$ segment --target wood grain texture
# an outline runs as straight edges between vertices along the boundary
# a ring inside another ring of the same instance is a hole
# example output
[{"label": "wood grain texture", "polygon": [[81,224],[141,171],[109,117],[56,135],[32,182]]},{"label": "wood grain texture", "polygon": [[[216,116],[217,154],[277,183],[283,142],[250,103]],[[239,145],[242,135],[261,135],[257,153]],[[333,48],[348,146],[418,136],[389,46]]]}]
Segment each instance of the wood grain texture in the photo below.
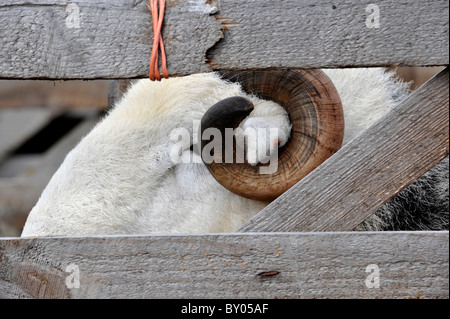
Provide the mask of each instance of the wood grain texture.
[{"label": "wood grain texture", "polygon": [[239,230],[243,232],[267,232],[312,231],[341,231],[352,230],[389,200],[435,165],[449,153],[449,74],[447,68],[415,91],[402,102],[368,129],[345,146],[302,180],[267,206]]},{"label": "wood grain texture", "polygon": [[[163,31],[164,42],[166,47],[169,73],[174,76],[216,70],[286,67],[312,68],[399,65],[445,65],[449,63],[449,4],[447,0],[402,1],[387,0],[379,3],[380,28],[368,28],[365,23],[371,13],[366,11],[367,5],[373,1],[345,0],[328,1],[302,0],[287,0],[283,1],[261,0],[238,1],[234,0],[194,0],[188,1],[168,0]],[[153,34],[151,26],[151,16],[144,0],[98,0],[94,1],[84,0],[65,1],[61,0],[5,0],[0,5],[0,23],[6,27],[0,29],[0,78],[78,79],[147,77]],[[78,11],[78,21],[74,18]]]},{"label": "wood grain texture", "polygon": [[5,109],[41,108],[56,109],[64,107],[70,109],[87,109],[94,108],[102,110],[106,109],[107,105],[107,101],[108,85],[114,81],[108,80],[84,81],[85,80],[59,81],[11,80],[0,80],[0,112]]},{"label": "wood grain texture", "polygon": [[[11,109],[0,109],[0,165],[8,154],[17,148],[29,138],[43,127],[56,115],[56,111],[43,108],[29,108],[15,109],[9,108]],[[24,122],[28,125],[23,125]]]},{"label": "wood grain texture", "polygon": [[[246,1],[218,0],[219,11],[217,17],[225,26],[224,38],[207,53],[211,64],[217,69],[242,69],[268,67],[296,67],[309,68],[399,65],[419,65],[448,64],[449,58],[449,2],[445,0],[439,1],[432,0],[422,1],[400,1],[342,0],[338,1],[294,0],[277,1],[267,0],[252,0]],[[372,13],[368,4],[377,4],[379,11],[379,28],[368,28],[365,23]]]},{"label": "wood grain texture", "polygon": [[[99,78],[147,77],[153,38],[151,15],[145,0],[98,0],[94,1],[86,0],[64,1],[60,0],[32,1],[7,0],[0,3],[0,23],[6,27],[0,29],[0,78],[92,79]],[[211,69],[206,62],[205,52],[222,37],[221,26],[210,14],[216,8],[206,5],[204,0],[181,1],[168,0],[163,35],[167,55],[169,71],[173,74],[187,74],[207,71]]]},{"label": "wood grain texture", "polygon": [[[344,233],[284,233],[177,235],[88,237],[0,239],[0,298],[243,298],[448,298],[449,277],[448,256],[449,241],[448,232],[348,232]],[[368,288],[365,283],[371,273],[365,271],[368,265],[375,265],[379,268],[380,288]],[[79,272],[79,288],[73,288],[75,270],[70,270],[69,265],[76,266]],[[273,274],[268,277],[260,274]]]}]

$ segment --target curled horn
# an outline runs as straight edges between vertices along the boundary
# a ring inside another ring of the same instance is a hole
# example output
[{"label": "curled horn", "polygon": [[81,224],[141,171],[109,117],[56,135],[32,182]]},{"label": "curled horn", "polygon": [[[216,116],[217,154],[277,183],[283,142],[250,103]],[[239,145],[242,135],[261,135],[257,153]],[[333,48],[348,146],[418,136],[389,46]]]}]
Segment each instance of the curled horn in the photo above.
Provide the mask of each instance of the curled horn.
[{"label": "curled horn", "polygon": [[[224,73],[224,78],[234,82],[239,82],[246,93],[253,94],[261,98],[274,101],[286,109],[292,125],[291,135],[287,143],[278,150],[278,169],[272,174],[261,174],[259,169],[262,164],[253,166],[245,162],[227,163],[223,160],[205,164],[216,180],[226,188],[234,193],[248,198],[267,201],[273,200],[299,181],[337,151],[342,145],[344,130],[344,120],[342,106],[339,95],[331,81],[321,70],[314,70],[281,69],[282,70],[260,70],[238,71]],[[226,99],[219,102],[206,112],[202,119],[200,133],[211,127],[217,128],[222,132],[227,128],[236,128],[239,124],[254,108],[250,101],[240,97]],[[200,139],[202,155],[206,143]]]}]

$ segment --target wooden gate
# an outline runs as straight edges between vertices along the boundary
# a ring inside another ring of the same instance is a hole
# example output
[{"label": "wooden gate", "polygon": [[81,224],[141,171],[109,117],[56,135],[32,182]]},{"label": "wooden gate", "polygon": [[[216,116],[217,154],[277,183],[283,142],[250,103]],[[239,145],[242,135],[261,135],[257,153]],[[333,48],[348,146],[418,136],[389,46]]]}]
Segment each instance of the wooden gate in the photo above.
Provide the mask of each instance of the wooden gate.
[{"label": "wooden gate", "polygon": [[[0,298],[94,298],[113,297],[168,298],[449,298],[449,232],[349,232],[395,195],[449,154],[449,75],[446,69],[415,91],[398,106],[258,214],[234,234],[110,236],[33,238],[0,238]],[[303,68],[324,68],[398,66],[447,66],[449,62],[449,4],[448,0],[405,1],[384,0],[376,2],[353,0],[318,1],[308,0],[185,1],[167,0],[164,31],[169,71],[172,76],[217,70],[290,67]],[[62,1],[6,0],[0,6],[0,79],[125,79],[147,77],[152,41],[151,19],[145,1],[131,0]]]}]

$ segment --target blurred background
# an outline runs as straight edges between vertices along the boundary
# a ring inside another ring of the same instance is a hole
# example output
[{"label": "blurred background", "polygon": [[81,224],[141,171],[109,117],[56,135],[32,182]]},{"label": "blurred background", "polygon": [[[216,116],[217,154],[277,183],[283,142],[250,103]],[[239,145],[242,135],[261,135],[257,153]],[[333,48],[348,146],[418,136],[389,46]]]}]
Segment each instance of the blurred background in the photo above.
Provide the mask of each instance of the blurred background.
[{"label": "blurred background", "polygon": [[[108,92],[115,92],[113,88],[113,81],[102,80],[90,81],[56,81],[0,80],[0,237],[16,237],[20,235],[28,214],[38,199],[42,191],[67,154],[78,142],[85,135],[89,132],[108,107]],[[395,69],[399,77],[411,83],[411,88],[415,89],[443,69],[442,67],[429,67],[419,68],[401,67]]]}]

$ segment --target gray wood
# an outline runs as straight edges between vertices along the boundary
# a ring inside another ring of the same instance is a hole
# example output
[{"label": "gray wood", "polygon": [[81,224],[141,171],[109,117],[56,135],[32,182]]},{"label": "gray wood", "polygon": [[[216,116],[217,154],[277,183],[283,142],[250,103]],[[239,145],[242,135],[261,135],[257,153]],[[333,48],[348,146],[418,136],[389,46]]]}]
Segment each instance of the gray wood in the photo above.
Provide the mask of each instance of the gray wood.
[{"label": "gray wood", "polygon": [[60,80],[56,81],[15,80],[11,80],[0,80],[0,111],[6,109],[39,108],[45,108],[54,111],[63,107],[67,109],[83,109],[94,108],[102,110],[107,108],[107,98],[108,88],[112,80],[100,80],[90,81],[78,80],[64,81]]},{"label": "gray wood", "polygon": [[449,152],[449,73],[447,68],[409,96],[401,103],[363,133],[347,144],[335,154],[298,183],[267,206],[240,229],[241,232],[335,231],[352,230],[385,203],[443,159]]},{"label": "gray wood", "polygon": [[57,112],[49,109],[41,108],[21,108],[19,109],[4,109],[0,110],[0,164],[7,154],[19,146],[48,123],[56,114]]},{"label": "gray wood", "polygon": [[[346,0],[329,1],[301,0],[287,0],[283,1],[261,0],[236,1],[230,0],[211,1],[197,0],[187,1],[168,0],[163,35],[166,47],[169,73],[173,75],[183,75],[214,70],[279,67],[299,67],[308,68],[393,65],[445,65],[449,63],[449,24],[448,0],[402,1],[391,0],[380,3],[380,28],[368,28],[365,23],[369,15],[365,8],[372,1]],[[60,0],[5,0],[0,5],[0,23],[6,27],[0,29],[0,78],[78,79],[147,77],[153,36],[151,17],[145,1],[111,0],[78,0],[69,2]],[[70,5],[77,5],[79,12],[78,26],[74,21]]]},{"label": "gray wood", "polygon": [[86,113],[86,119],[54,145],[44,154],[39,158],[33,166],[29,168],[27,173],[22,176],[7,178],[0,178],[0,236],[20,236],[23,226],[30,211],[36,203],[45,187],[53,175],[59,167],[68,153],[93,127],[98,120],[98,115],[96,111]]},{"label": "gray wood", "polygon": [[[132,1],[126,0],[78,0],[74,1],[56,0],[7,0],[0,3],[0,23],[5,27],[0,29],[0,78],[81,79],[136,77],[147,77],[153,38],[151,15],[145,0]],[[168,0],[163,36],[166,49],[169,69],[172,74],[187,74],[208,71],[210,67],[205,60],[206,51],[221,38],[220,24],[210,14],[216,8],[205,5],[205,1],[201,0],[186,1]],[[74,19],[78,10],[78,20]]]},{"label": "gray wood", "polygon": [[[343,233],[281,233],[180,235],[32,238],[12,238],[0,239],[0,298],[244,298],[449,298],[448,232],[389,232],[385,233],[347,232]],[[366,281],[370,273],[365,271],[368,265],[376,265],[379,269],[379,288],[367,288]],[[77,267],[79,276],[79,288],[75,288],[75,267],[70,270],[69,265]]]},{"label": "gray wood", "polygon": [[[240,69],[270,67],[295,67],[310,68],[398,65],[418,65],[448,64],[449,58],[449,2],[445,0],[439,1],[430,0],[424,1],[377,1],[343,0],[336,1],[296,0],[275,1],[271,0],[253,0],[247,1],[217,0],[220,9],[216,17],[221,21],[226,29],[223,39],[207,53],[212,67],[220,69]],[[369,4],[375,4],[379,6],[380,28],[368,28],[365,23],[370,14],[365,10]]]}]

